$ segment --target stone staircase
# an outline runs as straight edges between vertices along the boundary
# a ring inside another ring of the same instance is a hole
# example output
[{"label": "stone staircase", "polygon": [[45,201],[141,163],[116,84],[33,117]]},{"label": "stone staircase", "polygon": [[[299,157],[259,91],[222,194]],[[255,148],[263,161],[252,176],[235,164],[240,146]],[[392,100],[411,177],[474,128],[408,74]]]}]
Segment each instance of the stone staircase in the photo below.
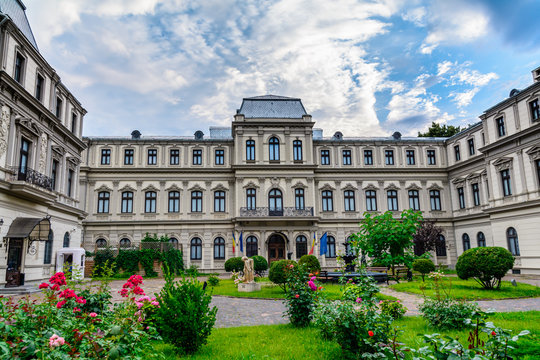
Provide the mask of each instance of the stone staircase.
[{"label": "stone staircase", "polygon": [[5,288],[7,287],[0,287],[0,296],[22,295],[30,294],[42,291],[38,288],[39,283],[31,283],[22,286]]}]

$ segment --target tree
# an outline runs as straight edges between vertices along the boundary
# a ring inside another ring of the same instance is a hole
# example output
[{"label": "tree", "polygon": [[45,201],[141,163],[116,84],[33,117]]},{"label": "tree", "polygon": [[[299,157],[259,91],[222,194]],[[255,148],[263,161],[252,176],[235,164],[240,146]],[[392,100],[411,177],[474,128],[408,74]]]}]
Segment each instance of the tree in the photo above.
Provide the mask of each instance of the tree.
[{"label": "tree", "polygon": [[386,266],[391,267],[393,276],[395,276],[395,266],[403,264],[410,268],[415,256],[412,251],[413,245],[413,236],[423,220],[421,212],[410,209],[402,212],[400,218],[395,219],[392,212],[388,211],[383,214],[373,216],[369,213],[364,213],[364,219],[360,225],[360,232],[352,235],[351,244],[359,253],[365,254]]},{"label": "tree", "polygon": [[435,226],[435,221],[431,220],[425,220],[421,222],[421,223],[415,234],[413,235],[414,249],[415,255],[420,256],[427,252],[435,250],[439,246],[443,245],[444,242],[440,239],[440,235],[442,234],[443,230],[441,227]]},{"label": "tree", "polygon": [[418,137],[450,137],[460,132],[462,128],[450,125],[441,125],[433,121],[430,127],[427,132],[423,133],[418,132]]},{"label": "tree", "polygon": [[459,257],[456,266],[456,271],[459,278],[464,280],[472,278],[480,284],[486,289],[500,289],[501,280],[513,267],[515,259],[511,253],[507,249],[500,247],[477,247],[466,251]]}]

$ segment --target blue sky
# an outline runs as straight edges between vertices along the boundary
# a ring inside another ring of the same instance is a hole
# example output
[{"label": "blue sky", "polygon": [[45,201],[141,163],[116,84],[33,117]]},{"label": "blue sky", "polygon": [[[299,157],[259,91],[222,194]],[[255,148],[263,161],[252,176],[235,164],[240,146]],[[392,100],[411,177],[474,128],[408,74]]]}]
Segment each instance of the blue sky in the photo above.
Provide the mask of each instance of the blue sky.
[{"label": "blue sky", "polygon": [[540,28],[537,23],[539,0],[506,1],[492,0],[446,1],[396,0],[374,1],[335,0],[238,1],[222,0],[193,1],[185,0],[25,0],[28,17],[41,52],[60,75],[62,80],[88,111],[83,132],[85,136],[126,135],[137,128],[145,135],[191,135],[199,129],[208,134],[208,126],[228,126],[243,97],[272,94],[301,98],[307,110],[327,137],[339,130],[346,136],[388,135],[397,130],[408,136],[425,130],[432,121],[461,126],[476,122],[483,111],[507,97],[511,89],[526,87],[532,83],[531,71],[540,65]]}]

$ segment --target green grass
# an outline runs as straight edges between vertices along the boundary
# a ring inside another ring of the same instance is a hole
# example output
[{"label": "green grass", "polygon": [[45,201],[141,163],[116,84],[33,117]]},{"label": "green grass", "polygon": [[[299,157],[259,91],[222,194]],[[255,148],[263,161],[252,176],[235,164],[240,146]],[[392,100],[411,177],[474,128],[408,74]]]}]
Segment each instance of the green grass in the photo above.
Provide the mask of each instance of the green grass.
[{"label": "green grass", "polygon": [[[483,289],[475,280],[462,280],[456,277],[448,277],[444,280],[446,284],[451,283],[451,294],[454,298],[466,300],[486,300],[516,298],[535,297],[540,297],[540,287],[535,286],[519,282],[517,287],[512,286],[510,282],[503,281],[499,290],[489,290]],[[399,291],[422,295],[423,293],[419,286],[422,284],[421,278],[415,278],[414,282],[402,282],[398,284],[390,285],[390,288]],[[425,294],[430,297],[434,297],[435,293],[432,287],[432,281],[426,278],[427,289],[425,290]]]},{"label": "green grass", "polygon": [[[173,349],[169,344],[155,343],[156,350],[163,352],[167,359],[191,359],[196,360],[213,359],[342,359],[340,347],[334,342],[321,339],[318,330],[312,327],[300,329],[295,328],[290,325],[267,325],[261,326],[214,329],[208,340],[208,344],[200,349],[196,355],[183,357],[176,356]],[[491,315],[489,320],[501,327],[514,330],[516,333],[522,330],[527,329],[531,331],[531,336],[521,339],[516,349],[515,358],[523,360],[531,360],[540,358],[540,344],[537,338],[540,334],[540,312],[535,311],[516,313],[500,313]],[[405,329],[399,340],[409,346],[419,348],[422,344],[421,339],[417,334],[430,334],[435,332],[457,337],[465,343],[468,335],[467,331],[455,331],[441,332],[429,327],[421,317],[405,317],[394,324]]]}]

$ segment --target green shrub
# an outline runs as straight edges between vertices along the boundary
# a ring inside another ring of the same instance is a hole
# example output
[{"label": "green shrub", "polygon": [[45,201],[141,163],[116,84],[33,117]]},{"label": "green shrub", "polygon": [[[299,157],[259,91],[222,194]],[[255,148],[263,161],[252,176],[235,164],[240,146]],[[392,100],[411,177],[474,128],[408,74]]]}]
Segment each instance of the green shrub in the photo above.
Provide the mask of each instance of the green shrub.
[{"label": "green shrub", "polygon": [[241,257],[232,257],[227,260],[224,265],[227,272],[238,272],[243,271],[244,265],[244,263]]},{"label": "green shrub", "polygon": [[473,313],[479,310],[477,303],[470,303],[449,298],[439,300],[426,298],[423,304],[419,305],[419,309],[425,319],[433,326],[440,329],[459,329],[463,328],[466,319],[470,319],[472,317]]},{"label": "green shrub", "polygon": [[353,279],[349,279],[345,285],[345,287],[342,298],[343,300],[354,301],[358,299],[363,302],[368,302],[373,303],[375,299],[375,294],[379,293],[379,288],[376,282],[372,277],[368,276],[364,276],[357,278]]},{"label": "green shrub", "polygon": [[252,257],[252,258],[254,262],[254,270],[257,275],[262,276],[264,272],[268,269],[268,264],[267,260],[264,257],[256,255]]},{"label": "green shrub", "polygon": [[186,275],[190,276],[191,277],[196,278],[198,275],[199,277],[199,268],[197,265],[193,264],[191,264],[191,265],[186,271]]},{"label": "green shrub", "polygon": [[292,268],[298,264],[292,260],[280,260],[272,263],[270,268],[269,275],[269,280],[278,285],[285,291],[287,287],[286,281],[287,283],[288,270],[292,264]]},{"label": "green shrub", "polygon": [[293,326],[302,327],[309,325],[312,317],[312,312],[319,293],[315,275],[311,279],[308,275],[307,269],[302,265],[297,266],[285,268],[287,276],[287,290],[285,295],[287,311],[290,321]]},{"label": "green shrub", "polygon": [[413,271],[414,270],[421,273],[423,282],[425,279],[425,274],[427,274],[435,270],[435,266],[433,262],[429,259],[416,259],[413,263],[412,268],[413,266]]},{"label": "green shrub", "polygon": [[154,249],[142,249],[138,251],[139,253],[139,261],[141,265],[144,268],[146,277],[154,277],[158,275],[153,269],[154,264],[154,260],[161,261],[161,253]]},{"label": "green shrub", "polygon": [[162,253],[162,261],[166,264],[170,271],[178,275],[182,274],[184,270],[183,254],[181,250],[171,249]]},{"label": "green shrub", "polygon": [[210,275],[207,280],[208,284],[213,287],[219,285],[220,279],[215,275]]},{"label": "green shrub", "polygon": [[394,320],[401,319],[406,312],[407,308],[401,304],[400,300],[395,301],[391,300],[384,300],[379,302],[379,307],[381,311],[381,313],[387,315],[393,319]]},{"label": "green shrub", "polygon": [[117,267],[117,271],[124,270],[125,273],[132,275],[136,273],[139,269],[139,250],[120,250],[115,260]]},{"label": "green shrub", "polygon": [[178,350],[187,354],[194,354],[202,345],[206,344],[208,338],[215,323],[217,310],[216,306],[210,309],[211,295],[203,290],[203,284],[194,278],[184,278],[180,281],[174,282],[173,275],[168,272],[165,265],[164,270],[166,283],[157,297],[160,307],[156,310],[155,319],[156,326],[164,341],[172,345]]},{"label": "green shrub", "polygon": [[107,248],[96,251],[94,258],[94,270],[93,277],[100,277],[104,275],[105,267],[110,267],[114,273],[116,266],[115,261],[115,257],[113,252],[108,246]]},{"label": "green shrub", "polygon": [[312,255],[304,255],[300,258],[299,263],[299,265],[305,265],[306,271],[313,274],[318,273],[321,269],[321,267],[319,261],[316,256]]},{"label": "green shrub", "polygon": [[458,277],[465,280],[471,278],[473,278],[486,289],[500,288],[501,280],[514,265],[514,258],[510,252],[506,249],[501,247],[480,247],[466,250],[458,259],[456,266],[456,270]]}]

